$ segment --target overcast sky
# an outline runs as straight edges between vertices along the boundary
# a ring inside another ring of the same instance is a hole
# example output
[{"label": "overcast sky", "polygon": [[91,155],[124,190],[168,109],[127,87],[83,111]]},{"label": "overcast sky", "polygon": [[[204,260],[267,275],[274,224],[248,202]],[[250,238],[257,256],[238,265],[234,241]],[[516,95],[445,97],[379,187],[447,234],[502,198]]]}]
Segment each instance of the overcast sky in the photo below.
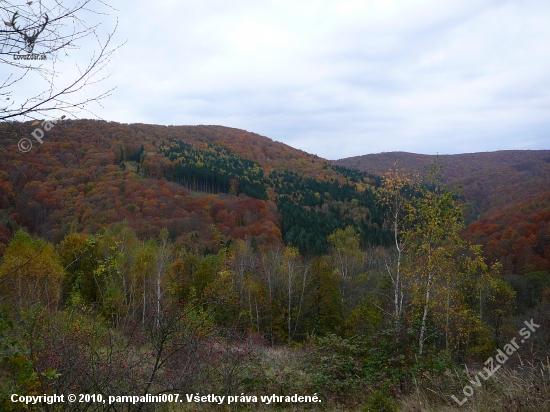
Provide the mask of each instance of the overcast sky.
[{"label": "overcast sky", "polygon": [[114,42],[128,41],[114,57],[107,71],[111,76],[100,88],[118,87],[101,107],[92,110],[105,120],[172,125],[222,125],[251,131],[329,159],[386,151],[405,151],[430,154],[445,154],[513,149],[550,149],[550,2],[545,0],[506,1],[502,0],[354,0],[276,1],[248,0],[154,1],[135,0],[110,2],[118,11],[104,21],[107,29],[117,15],[120,21]]}]

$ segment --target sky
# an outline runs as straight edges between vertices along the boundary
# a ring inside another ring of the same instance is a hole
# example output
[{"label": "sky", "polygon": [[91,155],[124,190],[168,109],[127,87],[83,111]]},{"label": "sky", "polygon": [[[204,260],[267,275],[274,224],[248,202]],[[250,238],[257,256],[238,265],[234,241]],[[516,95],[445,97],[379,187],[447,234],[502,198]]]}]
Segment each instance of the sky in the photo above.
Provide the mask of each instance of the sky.
[{"label": "sky", "polygon": [[[371,153],[402,151],[429,154],[447,154],[514,149],[550,149],[550,2],[538,0],[507,1],[503,0],[340,0],[260,0],[111,1],[109,15],[96,16],[106,34],[119,21],[112,44],[123,44],[104,71],[110,77],[86,91],[91,95],[116,86],[110,97],[89,109],[99,118],[116,122],[173,125],[222,125],[254,132],[328,159],[335,159]],[[81,63],[94,48],[93,39],[87,39],[81,50],[71,55]],[[67,66],[65,72],[68,77],[74,69]]]}]

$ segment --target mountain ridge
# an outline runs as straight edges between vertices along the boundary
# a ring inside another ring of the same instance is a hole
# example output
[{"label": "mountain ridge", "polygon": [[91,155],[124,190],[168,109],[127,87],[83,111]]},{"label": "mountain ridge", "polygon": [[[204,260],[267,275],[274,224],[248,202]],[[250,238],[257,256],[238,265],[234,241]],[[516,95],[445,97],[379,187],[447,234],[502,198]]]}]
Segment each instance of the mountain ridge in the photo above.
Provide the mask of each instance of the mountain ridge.
[{"label": "mountain ridge", "polygon": [[497,151],[490,151],[440,155],[432,155],[398,151],[362,155],[344,158],[332,161],[335,163],[347,167],[355,168],[377,174],[382,174],[388,171],[394,164],[395,162],[400,160],[406,164],[398,165],[412,172],[419,173],[423,171],[422,167],[438,159],[445,168],[446,161],[451,160],[464,162],[466,161],[481,160],[488,161],[487,165],[479,164],[478,170],[499,166],[503,164],[514,164],[541,158],[546,156],[550,156],[550,150],[499,150]]},{"label": "mountain ridge", "polygon": [[422,155],[403,152],[390,152],[352,157],[335,161],[339,165],[382,175],[397,163],[397,167],[411,174],[421,173],[436,159],[442,167],[442,175],[449,185],[458,189],[469,206],[466,215],[468,225],[462,235],[474,243],[483,245],[486,258],[490,264],[499,261],[503,264],[505,273],[524,273],[534,270],[550,270],[550,150],[508,150],[503,151],[450,155]]}]

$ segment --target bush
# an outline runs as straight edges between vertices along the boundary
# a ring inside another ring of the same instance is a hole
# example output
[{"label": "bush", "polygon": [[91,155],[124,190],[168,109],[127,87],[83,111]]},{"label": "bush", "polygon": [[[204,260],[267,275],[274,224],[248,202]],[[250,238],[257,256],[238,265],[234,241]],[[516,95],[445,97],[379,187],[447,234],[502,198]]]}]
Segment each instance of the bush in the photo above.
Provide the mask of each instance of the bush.
[{"label": "bush", "polygon": [[313,342],[313,349],[308,356],[309,364],[309,371],[312,377],[312,383],[315,390],[332,395],[342,401],[351,394],[355,397],[367,389],[384,389],[385,393],[392,391],[398,391],[405,393],[411,390],[413,380],[422,381],[427,370],[436,377],[442,374],[452,365],[450,358],[446,353],[427,349],[422,356],[418,356],[417,348],[414,344],[414,331],[403,331],[396,340],[396,334],[389,329],[367,338],[363,337],[342,338],[335,335],[318,338]]},{"label": "bush", "polygon": [[362,410],[365,412],[396,412],[398,407],[397,403],[392,397],[387,395],[384,391],[380,390],[376,390],[370,395],[368,402],[364,406]]}]

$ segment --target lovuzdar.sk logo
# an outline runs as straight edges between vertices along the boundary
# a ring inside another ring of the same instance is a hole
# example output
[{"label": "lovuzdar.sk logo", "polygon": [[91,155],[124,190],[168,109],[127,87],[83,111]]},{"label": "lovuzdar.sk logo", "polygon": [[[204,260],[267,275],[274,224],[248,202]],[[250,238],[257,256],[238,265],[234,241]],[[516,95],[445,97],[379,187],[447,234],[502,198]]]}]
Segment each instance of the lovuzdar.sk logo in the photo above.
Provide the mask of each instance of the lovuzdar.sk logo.
[{"label": "lovuzdar.sk logo", "polygon": [[25,43],[25,47],[26,55],[20,54],[14,54],[14,60],[46,60],[46,54],[34,54],[33,52],[36,41],[38,37],[46,27],[49,21],[47,14],[44,15],[44,23],[41,25],[41,19],[37,22],[28,26],[27,28],[23,29],[17,28],[16,21],[18,17],[18,12],[15,12],[10,22],[4,22],[5,26],[12,27],[14,31],[20,35]]}]

